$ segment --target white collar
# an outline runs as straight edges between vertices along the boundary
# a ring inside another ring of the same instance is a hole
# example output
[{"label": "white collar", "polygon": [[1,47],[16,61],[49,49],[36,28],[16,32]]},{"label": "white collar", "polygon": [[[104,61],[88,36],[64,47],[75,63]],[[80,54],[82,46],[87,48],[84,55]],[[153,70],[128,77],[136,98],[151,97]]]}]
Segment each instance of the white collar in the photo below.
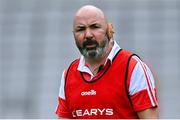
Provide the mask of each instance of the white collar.
[{"label": "white collar", "polygon": [[[82,72],[86,72],[90,74],[92,77],[93,75],[93,74],[87,66],[85,66],[85,59],[83,55],[81,55],[80,60],[78,67],[78,70]],[[108,56],[106,60],[107,62],[108,58],[111,62],[111,64],[113,59],[117,53],[121,48],[120,47],[117,43],[118,42],[114,41],[114,44],[111,51]]]}]

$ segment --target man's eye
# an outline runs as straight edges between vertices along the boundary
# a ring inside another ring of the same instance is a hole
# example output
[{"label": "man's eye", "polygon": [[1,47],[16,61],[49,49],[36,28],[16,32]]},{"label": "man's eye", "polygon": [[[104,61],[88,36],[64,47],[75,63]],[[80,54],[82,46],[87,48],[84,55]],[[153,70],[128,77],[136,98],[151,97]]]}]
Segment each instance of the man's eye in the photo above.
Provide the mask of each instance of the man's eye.
[{"label": "man's eye", "polygon": [[96,25],[92,25],[94,26],[91,26],[91,28],[95,29],[100,28],[100,27]]},{"label": "man's eye", "polygon": [[84,28],[80,28],[76,29],[76,32],[80,32],[84,30]]}]

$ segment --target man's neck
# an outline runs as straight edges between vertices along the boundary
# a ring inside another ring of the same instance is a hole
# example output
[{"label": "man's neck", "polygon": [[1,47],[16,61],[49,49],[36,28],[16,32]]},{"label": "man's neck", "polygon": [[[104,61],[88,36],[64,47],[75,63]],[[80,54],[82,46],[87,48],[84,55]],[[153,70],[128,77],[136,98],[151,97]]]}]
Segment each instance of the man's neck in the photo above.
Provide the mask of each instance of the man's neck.
[{"label": "man's neck", "polygon": [[114,44],[110,42],[108,48],[106,52],[105,50],[105,52],[102,56],[97,59],[93,59],[85,58],[85,62],[88,66],[94,75],[95,74],[99,71],[98,70],[97,68],[99,68],[99,66],[104,65],[110,52],[111,52],[113,45]]}]

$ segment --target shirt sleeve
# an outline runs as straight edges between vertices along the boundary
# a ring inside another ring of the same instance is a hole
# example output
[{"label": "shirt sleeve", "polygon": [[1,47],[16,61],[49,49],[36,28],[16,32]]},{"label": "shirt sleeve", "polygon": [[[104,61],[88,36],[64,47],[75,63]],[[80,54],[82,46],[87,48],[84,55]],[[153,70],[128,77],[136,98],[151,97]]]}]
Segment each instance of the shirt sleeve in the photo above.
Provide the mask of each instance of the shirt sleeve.
[{"label": "shirt sleeve", "polygon": [[154,78],[151,71],[150,70],[147,65],[138,58],[137,57],[133,57],[137,62],[132,73],[130,81],[129,92],[132,103],[135,110],[136,111],[140,111],[153,107],[155,107],[159,104],[157,103],[156,90],[155,85]]},{"label": "shirt sleeve", "polygon": [[60,86],[59,91],[58,101],[58,105],[56,109],[56,114],[59,116],[57,117],[68,118],[72,118],[72,115],[68,108],[67,102],[66,101],[64,88],[65,80],[66,70],[64,70],[63,74],[62,74]]}]

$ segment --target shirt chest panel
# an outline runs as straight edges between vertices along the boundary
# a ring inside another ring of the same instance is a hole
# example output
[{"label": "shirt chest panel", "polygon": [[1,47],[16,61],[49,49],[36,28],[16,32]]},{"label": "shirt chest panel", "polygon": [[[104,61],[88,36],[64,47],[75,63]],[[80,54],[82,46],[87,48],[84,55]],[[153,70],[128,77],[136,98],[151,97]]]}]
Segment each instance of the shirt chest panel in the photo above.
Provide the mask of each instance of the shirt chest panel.
[{"label": "shirt chest panel", "polygon": [[122,103],[123,105],[126,98],[126,95],[124,85],[123,73],[117,73],[115,72],[117,68],[118,67],[114,67],[114,69],[111,69],[98,80],[92,83],[88,83],[84,81],[79,73],[75,74],[69,78],[72,81],[68,82],[67,81],[68,88],[66,88],[66,90],[67,100],[72,102],[69,102],[69,107],[70,105],[71,110],[82,108],[102,108],[106,107],[107,108],[121,106]]}]

